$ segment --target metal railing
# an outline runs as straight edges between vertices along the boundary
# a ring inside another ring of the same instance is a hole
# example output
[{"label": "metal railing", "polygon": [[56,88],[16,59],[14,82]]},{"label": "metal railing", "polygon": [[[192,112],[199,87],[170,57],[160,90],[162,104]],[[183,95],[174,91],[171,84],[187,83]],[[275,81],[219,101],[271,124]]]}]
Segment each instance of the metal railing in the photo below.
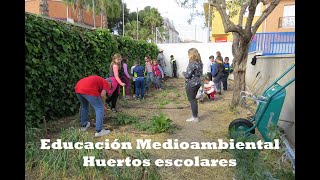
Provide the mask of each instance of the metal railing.
[{"label": "metal railing", "polygon": [[256,33],[253,38],[250,45],[249,50],[249,52],[255,52],[253,51],[262,52],[262,55],[266,55],[285,54],[295,54],[295,32],[274,32],[272,33]]},{"label": "metal railing", "polygon": [[279,18],[279,22],[278,27],[281,28],[295,28],[295,16],[290,16],[286,17],[281,17]]}]

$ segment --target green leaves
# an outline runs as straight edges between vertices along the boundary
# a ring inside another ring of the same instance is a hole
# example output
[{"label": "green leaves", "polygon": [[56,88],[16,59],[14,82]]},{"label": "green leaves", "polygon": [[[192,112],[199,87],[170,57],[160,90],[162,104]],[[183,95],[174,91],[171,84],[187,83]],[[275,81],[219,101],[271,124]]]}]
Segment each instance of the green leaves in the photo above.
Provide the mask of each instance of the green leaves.
[{"label": "green leaves", "polygon": [[42,117],[45,116],[47,120],[53,120],[61,117],[73,115],[78,112],[79,104],[74,91],[74,86],[78,80],[88,75],[95,74],[104,77],[108,74],[111,57],[114,53],[118,53],[129,56],[129,67],[133,64],[130,60],[137,59],[143,60],[145,55],[151,55],[154,59],[157,55],[157,45],[151,44],[141,41],[136,41],[128,38],[114,37],[107,29],[100,29],[93,31],[77,27],[72,25],[45,19],[37,15],[25,14],[25,63],[26,67],[25,80],[25,99],[26,97],[25,112],[26,123],[29,126],[37,126],[42,121]]}]

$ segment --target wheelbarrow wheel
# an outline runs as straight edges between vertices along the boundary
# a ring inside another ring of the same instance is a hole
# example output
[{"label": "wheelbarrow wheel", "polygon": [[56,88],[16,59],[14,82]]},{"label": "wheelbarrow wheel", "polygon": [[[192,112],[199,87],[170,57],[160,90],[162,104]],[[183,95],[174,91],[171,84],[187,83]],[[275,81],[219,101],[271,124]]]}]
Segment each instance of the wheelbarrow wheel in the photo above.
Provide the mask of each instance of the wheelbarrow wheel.
[{"label": "wheelbarrow wheel", "polygon": [[[238,133],[242,133],[246,131],[252,127],[253,127],[253,123],[248,120],[243,118],[238,118],[240,119],[236,119],[231,122],[229,126],[229,134],[231,138],[235,138],[235,137]],[[255,134],[255,129],[253,129],[249,132],[252,134]]]}]

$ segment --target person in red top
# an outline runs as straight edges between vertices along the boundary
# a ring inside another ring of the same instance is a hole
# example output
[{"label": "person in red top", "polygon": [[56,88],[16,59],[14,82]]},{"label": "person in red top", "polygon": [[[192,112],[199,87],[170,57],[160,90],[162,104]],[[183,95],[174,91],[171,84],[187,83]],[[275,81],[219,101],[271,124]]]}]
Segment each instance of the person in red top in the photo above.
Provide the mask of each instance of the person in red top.
[{"label": "person in red top", "polygon": [[80,102],[81,107],[80,116],[80,120],[82,128],[81,129],[82,131],[86,131],[90,126],[90,122],[88,121],[89,115],[89,104],[91,104],[95,111],[96,115],[96,130],[95,137],[99,137],[105,135],[107,135],[110,131],[103,128],[103,121],[104,113],[106,110],[105,102],[106,100],[106,94],[108,90],[109,90],[111,86],[110,85],[111,82],[109,82],[105,79],[99,76],[93,75],[81,79],[76,83],[75,87],[75,91],[76,95]]},{"label": "person in red top", "polygon": [[156,87],[156,89],[160,89],[161,90],[163,89],[162,84],[160,78],[164,78],[164,74],[163,70],[160,65],[159,65],[157,60],[153,60],[152,71],[154,75],[154,83]]}]

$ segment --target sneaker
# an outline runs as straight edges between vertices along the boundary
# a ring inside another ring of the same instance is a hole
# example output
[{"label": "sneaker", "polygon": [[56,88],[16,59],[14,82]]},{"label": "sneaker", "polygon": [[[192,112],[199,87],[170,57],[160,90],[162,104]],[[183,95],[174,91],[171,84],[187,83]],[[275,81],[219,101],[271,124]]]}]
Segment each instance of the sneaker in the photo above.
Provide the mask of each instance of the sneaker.
[{"label": "sneaker", "polygon": [[90,126],[90,122],[87,122],[85,126],[84,125],[81,127],[81,131],[86,131]]},{"label": "sneaker", "polygon": [[200,120],[197,118],[192,117],[186,120],[188,122],[198,122]]},{"label": "sneaker", "polygon": [[95,133],[95,137],[100,137],[106,135],[110,133],[110,130],[103,129],[99,132],[97,132]]},{"label": "sneaker", "polygon": [[144,100],[144,97],[143,97],[141,98],[140,99],[140,100]]},{"label": "sneaker", "polygon": [[111,112],[117,113],[115,112],[119,112],[114,108],[110,109],[113,111]]}]

